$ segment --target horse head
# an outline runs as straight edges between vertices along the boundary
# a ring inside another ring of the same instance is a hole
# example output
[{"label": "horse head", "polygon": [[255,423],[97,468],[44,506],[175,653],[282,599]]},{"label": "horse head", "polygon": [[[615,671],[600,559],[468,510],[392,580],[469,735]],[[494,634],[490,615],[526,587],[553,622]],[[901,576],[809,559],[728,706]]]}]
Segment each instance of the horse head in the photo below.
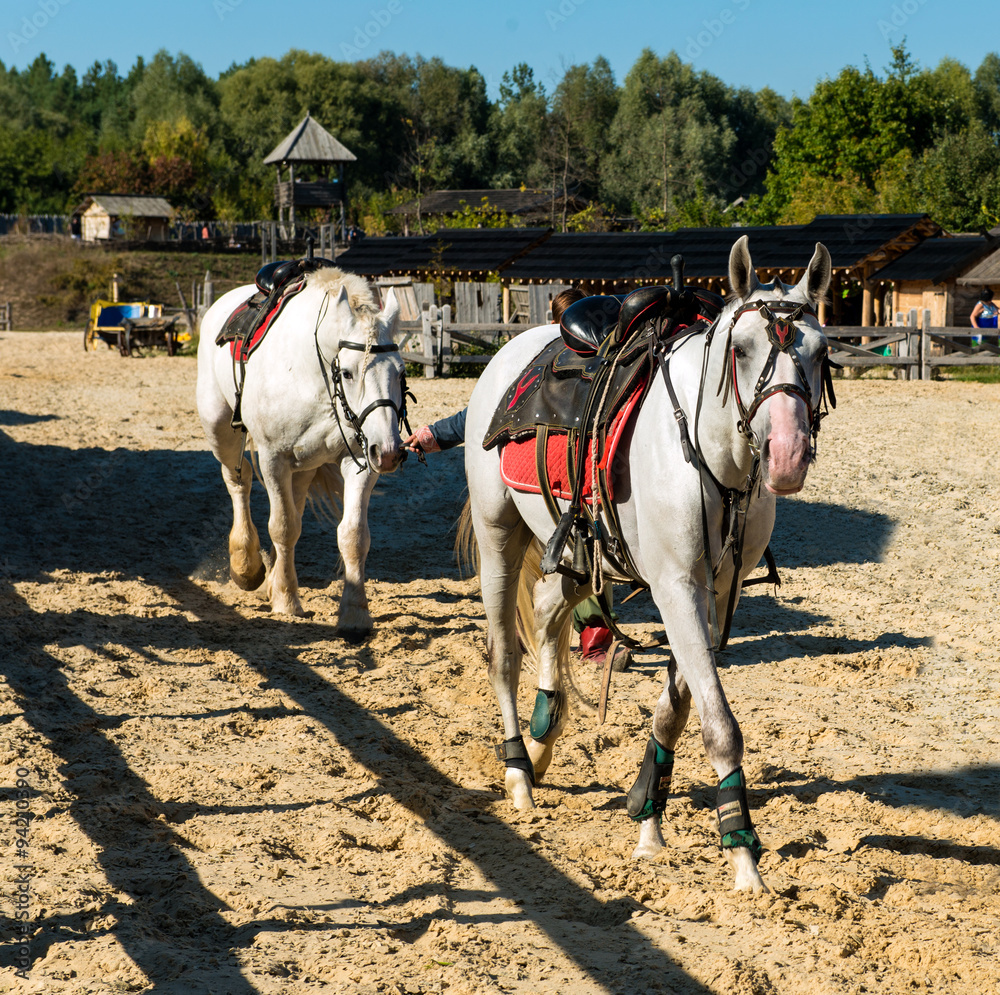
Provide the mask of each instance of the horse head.
[{"label": "horse head", "polygon": [[831,279],[831,257],[826,247],[819,242],[801,280],[796,285],[784,285],[777,276],[771,284],[759,283],[750,256],[746,234],[733,245],[729,261],[729,280],[734,300],[724,311],[718,324],[726,345],[720,391],[733,391],[740,416],[737,428],[760,459],[763,483],[770,492],[783,496],[801,490],[813,453],[811,441],[818,431],[828,344],[817,317],[817,304],[824,298]]},{"label": "horse head", "polygon": [[332,364],[333,384],[342,413],[353,429],[353,440],[363,451],[362,457],[369,467],[381,473],[393,472],[405,457],[399,426],[405,414],[405,368],[392,337],[401,311],[395,293],[390,289],[381,314],[370,296],[359,305],[356,295],[349,292],[345,283],[341,283],[331,309],[336,331],[335,358]]}]

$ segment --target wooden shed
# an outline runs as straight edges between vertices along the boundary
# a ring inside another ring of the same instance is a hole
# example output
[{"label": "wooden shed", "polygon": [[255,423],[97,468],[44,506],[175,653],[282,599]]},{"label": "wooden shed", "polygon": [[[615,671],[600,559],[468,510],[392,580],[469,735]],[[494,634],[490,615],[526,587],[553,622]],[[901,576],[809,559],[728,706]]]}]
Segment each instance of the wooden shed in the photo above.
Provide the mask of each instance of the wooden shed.
[{"label": "wooden shed", "polygon": [[174,210],[164,198],[144,195],[91,194],[72,213],[80,218],[80,233],[82,241],[89,242],[119,238],[152,241],[166,241]]},{"label": "wooden shed", "polygon": [[909,252],[872,274],[872,282],[887,287],[892,296],[892,313],[907,312],[912,308],[930,310],[931,326],[946,327],[968,324],[970,315],[981,290],[987,286],[1000,292],[1000,237],[978,235],[943,235],[927,239]]}]

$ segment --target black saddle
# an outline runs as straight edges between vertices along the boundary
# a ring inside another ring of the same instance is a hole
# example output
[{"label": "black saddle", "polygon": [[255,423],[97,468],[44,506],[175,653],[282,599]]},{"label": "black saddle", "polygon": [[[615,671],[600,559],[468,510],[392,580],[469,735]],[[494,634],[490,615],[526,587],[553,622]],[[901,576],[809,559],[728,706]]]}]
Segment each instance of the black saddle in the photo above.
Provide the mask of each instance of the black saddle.
[{"label": "black saddle", "polygon": [[669,338],[700,317],[712,321],[720,312],[724,304],[721,296],[700,288],[685,288],[679,291],[667,286],[637,288],[626,295],[602,295],[587,297],[569,306],[563,314],[559,330],[568,348],[586,358],[600,353],[611,354],[645,325],[650,324],[659,339]]},{"label": "black saddle", "polygon": [[246,301],[234,310],[217,336],[215,341],[218,346],[233,341],[249,342],[260,326],[277,305],[286,291],[296,279],[320,268],[336,266],[333,261],[322,257],[307,256],[301,259],[276,261],[266,264],[258,270],[254,282],[259,290]]}]

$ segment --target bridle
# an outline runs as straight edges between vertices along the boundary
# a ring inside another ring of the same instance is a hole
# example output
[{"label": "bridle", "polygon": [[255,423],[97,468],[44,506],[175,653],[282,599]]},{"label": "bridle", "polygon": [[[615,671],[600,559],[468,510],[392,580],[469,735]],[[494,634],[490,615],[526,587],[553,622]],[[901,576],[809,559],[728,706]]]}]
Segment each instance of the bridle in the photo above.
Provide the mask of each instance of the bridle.
[{"label": "bridle", "polygon": [[[811,387],[800,357],[795,347],[796,331],[795,323],[807,315],[816,316],[816,309],[809,302],[765,301],[759,299],[741,306],[734,312],[728,328],[724,367],[717,394],[723,393],[722,404],[726,404],[730,387],[733,392],[739,414],[737,429],[747,440],[755,455],[759,455],[760,446],[751,429],[751,422],[762,404],[777,393],[800,397],[809,411],[813,457],[822,418],[828,413],[827,398],[831,407],[836,407],[829,356],[823,356],[820,397],[814,405]],[[735,348],[732,344],[732,332],[739,319],[750,311],[757,311],[766,321],[766,332],[771,348],[754,388],[754,393],[749,405],[744,404],[739,389]],[[778,355],[783,352],[788,355],[794,365],[799,379],[799,383],[783,382],[764,386],[774,369]]]},{"label": "bridle", "polygon": [[[406,429],[408,435],[412,433],[407,417],[406,404],[408,398],[417,400],[407,387],[405,369],[400,375],[401,404],[397,405],[390,397],[380,397],[368,404],[360,413],[356,413],[347,399],[344,384],[344,372],[340,363],[339,352],[343,349],[372,353],[399,353],[399,347],[393,342],[378,344],[342,340],[338,344],[338,351],[329,365],[330,373],[327,377],[327,363],[319,346],[318,333],[321,322],[326,313],[328,300],[327,294],[320,309],[314,331],[314,339],[319,363],[338,428],[349,454],[360,472],[371,471],[368,441],[362,427],[369,414],[381,407],[391,407],[396,414],[399,426]],[[356,455],[349,442],[341,418],[341,409],[348,424],[354,432],[354,443],[361,451],[363,461]],[[403,460],[407,456],[404,449]]]}]

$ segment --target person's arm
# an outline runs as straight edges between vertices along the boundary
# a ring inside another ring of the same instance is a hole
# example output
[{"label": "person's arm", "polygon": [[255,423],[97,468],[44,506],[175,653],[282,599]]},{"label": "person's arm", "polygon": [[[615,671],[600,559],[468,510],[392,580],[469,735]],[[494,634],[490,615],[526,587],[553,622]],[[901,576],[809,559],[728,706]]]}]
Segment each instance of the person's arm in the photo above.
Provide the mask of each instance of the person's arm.
[{"label": "person's arm", "polygon": [[429,427],[441,450],[445,450],[464,443],[467,408],[462,410],[451,416],[434,423]]},{"label": "person's arm", "polygon": [[462,409],[460,412],[429,425],[422,425],[409,437],[403,443],[406,448],[427,453],[437,452],[454,447],[464,442],[466,415],[467,409]]},{"label": "person's arm", "polygon": [[978,328],[980,327],[976,319],[983,311],[983,303],[980,301],[976,303],[970,316],[970,322],[972,326]]}]

